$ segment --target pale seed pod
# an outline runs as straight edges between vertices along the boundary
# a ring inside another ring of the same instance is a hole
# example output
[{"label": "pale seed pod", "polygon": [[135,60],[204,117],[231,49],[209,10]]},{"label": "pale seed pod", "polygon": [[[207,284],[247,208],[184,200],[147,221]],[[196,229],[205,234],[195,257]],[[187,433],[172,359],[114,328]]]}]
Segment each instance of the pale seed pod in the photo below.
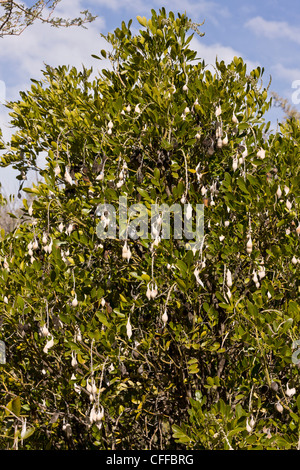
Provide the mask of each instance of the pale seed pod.
[{"label": "pale seed pod", "polygon": [[35,250],[37,250],[39,246],[38,243],[39,242],[35,239],[32,245],[32,249]]},{"label": "pale seed pod", "polygon": [[71,185],[73,184],[73,181],[69,172],[68,168],[66,168],[65,171],[64,177],[65,181]]},{"label": "pale seed pod", "polygon": [[229,226],[230,222],[231,221],[227,220],[224,222],[224,226],[227,227]]},{"label": "pale seed pod", "polygon": [[110,135],[112,134],[112,129],[109,128],[107,131],[107,134]]},{"label": "pale seed pod", "polygon": [[43,233],[42,242],[44,245],[47,244],[47,234],[45,233]]},{"label": "pale seed pod", "polygon": [[285,184],[284,189],[284,190],[286,196],[289,192],[289,189]]},{"label": "pale seed pod", "polygon": [[248,422],[248,418],[246,421],[246,431],[247,429],[248,433],[251,433],[252,432],[252,428]]},{"label": "pale seed pod", "polygon": [[222,106],[218,106],[215,111],[215,115],[216,117],[220,116],[222,112],[221,107]]},{"label": "pale seed pod", "polygon": [[72,302],[72,306],[75,307],[78,305],[78,302],[76,294]]},{"label": "pale seed pod", "polygon": [[235,125],[236,124],[239,122],[235,114],[233,112],[232,121]]},{"label": "pale seed pod", "polygon": [[279,200],[282,194],[282,191],[280,186],[278,186],[278,188],[276,192],[277,198],[278,196]]},{"label": "pale seed pod", "polygon": [[191,219],[192,215],[192,211],[193,211],[192,207],[190,203],[188,203],[186,210],[186,219],[189,220]]},{"label": "pale seed pod", "polygon": [[157,286],[155,283],[155,288],[152,287],[151,294],[151,298],[154,299],[157,295],[158,293]]},{"label": "pale seed pod", "polygon": [[162,320],[165,326],[165,324],[166,324],[168,320],[168,316],[166,310],[165,310],[162,316]]},{"label": "pale seed pod", "polygon": [[286,202],[286,206],[288,210],[290,210],[292,206],[292,204],[288,199]]},{"label": "pale seed pod", "polygon": [[50,335],[49,331],[46,325],[42,325],[44,326],[40,329],[41,336],[46,337]]},{"label": "pale seed pod", "polygon": [[300,223],[296,229],[296,232],[299,237],[300,235]]},{"label": "pale seed pod", "polygon": [[71,363],[72,367],[76,367],[78,363],[77,364],[77,360],[75,354],[74,354],[72,358]]},{"label": "pale seed pod", "polygon": [[151,290],[149,286],[149,285],[148,283],[147,292],[146,290],[146,295],[148,299],[149,300],[150,300],[152,295],[151,294]]},{"label": "pale seed pod", "polygon": [[186,107],[184,111],[184,114],[188,114],[190,111],[189,107]]},{"label": "pale seed pod", "polygon": [[222,148],[223,144],[222,138],[220,136],[217,140],[217,148]]},{"label": "pale seed pod", "polygon": [[246,246],[246,250],[248,254],[251,254],[253,247],[253,245],[252,240],[250,235]]},{"label": "pale seed pod", "polygon": [[226,275],[226,283],[228,287],[231,287],[232,285],[232,275],[230,270],[228,268]]},{"label": "pale seed pod", "polygon": [[135,112],[137,113],[141,113],[141,111],[138,103],[135,108]]},{"label": "pale seed pod", "polygon": [[61,173],[61,169],[60,169],[59,165],[56,165],[54,169],[54,173],[56,177],[57,176]]},{"label": "pale seed pod", "polygon": [[89,380],[87,380],[86,388],[87,392],[91,394],[92,390],[92,388],[89,382]]},{"label": "pale seed pod", "polygon": [[201,137],[202,136],[198,133],[196,133],[195,137],[198,141]]},{"label": "pale seed pod", "polygon": [[281,413],[283,412],[283,405],[282,407],[281,403],[277,402],[279,403],[276,403],[275,407],[278,412]]},{"label": "pale seed pod", "polygon": [[236,158],[233,159],[233,163],[232,165],[233,171],[236,171],[238,167],[238,159]]},{"label": "pale seed pod", "polygon": [[262,159],[266,158],[265,157],[265,150],[263,148],[259,148],[261,149],[257,152],[257,157],[261,158]]},{"label": "pale seed pod", "polygon": [[219,238],[220,241],[222,242],[225,238],[224,234],[223,236],[222,234]]},{"label": "pale seed pod", "polygon": [[185,84],[182,89],[184,92],[187,92],[188,90],[187,84]]},{"label": "pale seed pod", "polygon": [[62,233],[64,226],[62,222],[61,222],[58,227],[59,232]]},{"label": "pale seed pod", "polygon": [[32,216],[33,212],[33,204],[31,203],[28,208],[28,212],[29,216]]},{"label": "pale seed pod", "polygon": [[131,326],[129,316],[127,322],[126,326],[126,330],[128,338],[130,339],[132,335],[132,328]]},{"label": "pale seed pod", "polygon": [[7,296],[4,296],[3,300],[5,304],[8,304],[8,300]]},{"label": "pale seed pod", "polygon": [[106,303],[105,299],[103,297],[101,300],[101,306],[104,307],[105,307]]},{"label": "pale seed pod", "polygon": [[253,417],[251,415],[250,423],[249,423],[252,429],[253,427],[254,429],[255,423],[255,421]]},{"label": "pale seed pod", "polygon": [[52,346],[53,348],[54,342],[53,337],[51,337],[51,338],[46,344],[43,350],[46,353],[48,353],[48,351]]},{"label": "pale seed pod", "polygon": [[91,390],[91,391],[94,396],[97,392],[97,389],[94,378],[92,381]]},{"label": "pale seed pod", "polygon": [[113,128],[113,124],[111,120],[108,122],[108,128],[111,129]]},{"label": "pale seed pod", "polygon": [[286,395],[289,397],[293,396],[296,392],[296,390],[297,389],[293,388],[290,389],[288,384],[287,382],[286,391]]},{"label": "pale seed pod", "polygon": [[292,259],[293,260],[291,260],[293,264],[297,264],[298,261],[296,257],[294,255]]},{"label": "pale seed pod", "polygon": [[223,139],[222,144],[226,146],[227,144],[228,146],[228,140],[227,133],[226,135]]}]

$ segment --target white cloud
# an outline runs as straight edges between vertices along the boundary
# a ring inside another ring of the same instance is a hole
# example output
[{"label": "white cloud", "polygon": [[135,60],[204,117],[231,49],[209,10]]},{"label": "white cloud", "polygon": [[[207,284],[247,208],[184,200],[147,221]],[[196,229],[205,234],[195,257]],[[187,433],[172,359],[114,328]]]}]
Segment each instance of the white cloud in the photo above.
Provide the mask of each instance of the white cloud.
[{"label": "white cloud", "polygon": [[290,82],[292,85],[292,82],[296,80],[300,80],[300,68],[290,68],[286,67],[280,63],[278,63],[273,66],[272,65],[272,69],[276,75],[278,77]]},{"label": "white cloud", "polygon": [[252,30],[256,34],[259,36],[264,36],[270,39],[280,39],[284,38],[297,43],[300,44],[300,28],[295,27],[290,25],[284,21],[272,21],[266,20],[260,16],[256,16],[245,23],[245,26]]},{"label": "white cloud", "polygon": [[219,61],[223,60],[226,64],[230,63],[235,56],[243,58],[247,65],[247,72],[257,67],[260,63],[249,60],[243,56],[243,54],[229,46],[225,46],[219,43],[208,45],[204,44],[202,40],[194,37],[191,43],[191,49],[198,51],[198,57],[205,60],[206,65],[215,65],[216,58]]}]

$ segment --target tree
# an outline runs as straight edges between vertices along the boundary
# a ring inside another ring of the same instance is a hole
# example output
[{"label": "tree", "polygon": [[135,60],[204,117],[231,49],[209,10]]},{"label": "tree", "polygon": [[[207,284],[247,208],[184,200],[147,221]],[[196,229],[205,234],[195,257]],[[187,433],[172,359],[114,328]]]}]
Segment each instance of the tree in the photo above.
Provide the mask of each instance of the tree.
[{"label": "tree", "polygon": [[2,8],[0,16],[0,37],[8,35],[19,35],[30,26],[37,21],[41,21],[43,23],[47,23],[54,27],[84,26],[84,24],[91,22],[96,18],[87,10],[81,12],[81,17],[70,19],[64,19],[60,17],[52,17],[54,11],[61,0],[38,0],[30,7],[13,0],[0,0],[0,7]]},{"label": "tree", "polygon": [[[7,362],[1,368],[2,448],[21,446],[28,449],[266,449],[297,448],[299,439],[298,367],[293,348],[299,338],[299,168],[298,149],[300,134],[298,123],[288,120],[282,133],[271,133],[263,115],[269,107],[268,94],[260,81],[264,70],[258,67],[248,73],[243,59],[235,57],[229,65],[216,61],[214,75],[189,47],[193,36],[200,29],[184,14],[175,15],[162,9],[149,19],[137,17],[142,29],[132,36],[130,21],[106,36],[113,51],[100,53],[112,61],[112,70],[103,69],[98,78],[90,80],[91,70],[46,67],[43,81],[34,81],[29,91],[21,93],[21,100],[10,103],[12,123],[17,129],[1,162],[19,170],[21,182],[29,169],[38,170],[44,181],[23,190],[36,197],[30,206],[25,199],[23,211],[24,224],[1,240],[1,334],[7,350]],[[171,237],[163,238],[164,213],[173,206],[185,208],[185,221],[189,222],[198,204],[204,205],[204,238],[197,247],[185,236],[176,236],[176,214],[171,213]],[[160,206],[148,238],[141,237],[141,206],[149,216],[155,203]],[[42,170],[36,165],[39,152],[47,152],[46,168]],[[104,231],[113,228],[113,206],[116,210],[117,233],[106,237]],[[122,216],[126,203],[132,217],[125,225]]]}]

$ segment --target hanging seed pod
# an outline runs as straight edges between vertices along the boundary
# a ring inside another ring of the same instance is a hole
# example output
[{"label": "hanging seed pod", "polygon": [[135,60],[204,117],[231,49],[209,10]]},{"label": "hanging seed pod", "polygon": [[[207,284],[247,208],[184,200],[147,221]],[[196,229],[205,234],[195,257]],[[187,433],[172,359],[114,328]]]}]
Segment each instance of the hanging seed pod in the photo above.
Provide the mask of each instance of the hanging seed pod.
[{"label": "hanging seed pod", "polygon": [[300,235],[300,223],[296,229],[296,232],[299,237]]},{"label": "hanging seed pod", "polygon": [[262,159],[266,158],[265,157],[265,150],[263,148],[259,148],[261,149],[257,152],[257,157],[261,158]]},{"label": "hanging seed pod", "polygon": [[232,167],[233,171],[236,171],[238,167],[238,160],[235,156],[233,159]]},{"label": "hanging seed pod", "polygon": [[37,250],[39,246],[38,243],[39,242],[35,239],[32,245],[32,249],[35,250]]},{"label": "hanging seed pod", "polygon": [[223,146],[229,145],[228,144],[228,140],[227,133],[225,137],[224,137],[222,142]]},{"label": "hanging seed pod", "polygon": [[182,89],[184,92],[187,92],[188,90],[187,84],[185,84]]},{"label": "hanging seed pod", "polygon": [[252,278],[254,283],[258,283],[258,279],[256,271],[254,269],[253,273],[253,277]]},{"label": "hanging seed pod", "polygon": [[246,431],[247,429],[248,433],[251,433],[253,429],[252,428],[248,422],[248,418],[246,421]]},{"label": "hanging seed pod", "polygon": [[68,169],[67,167],[65,170],[64,178],[67,183],[71,185],[73,184],[73,181]]},{"label": "hanging seed pod", "polygon": [[127,322],[126,326],[126,330],[128,338],[130,339],[132,335],[132,328],[131,326],[129,316]]},{"label": "hanging seed pod", "polygon": [[44,244],[48,243],[47,242],[47,234],[45,233],[43,233],[42,242]]},{"label": "hanging seed pod", "polygon": [[72,306],[75,307],[78,305],[78,302],[76,294],[72,302]]},{"label": "hanging seed pod", "polygon": [[278,412],[281,413],[283,412],[283,405],[282,407],[281,403],[277,402],[279,403],[276,403],[275,407]]},{"label": "hanging seed pod", "polygon": [[111,120],[108,122],[108,128],[111,129],[113,128],[113,124]]},{"label": "hanging seed pod", "polygon": [[92,390],[92,388],[90,384],[88,378],[87,381],[86,388],[87,392],[91,394]]},{"label": "hanging seed pod", "polygon": [[228,287],[231,287],[232,285],[232,275],[230,270],[228,268],[226,275],[226,283]]},{"label": "hanging seed pod", "polygon": [[125,259],[127,259],[128,263],[131,257],[131,253],[130,249],[127,245],[127,242],[125,242],[122,250],[122,257]]},{"label": "hanging seed pod", "polygon": [[246,246],[246,250],[248,254],[251,254],[253,247],[253,245],[252,240],[250,235]]},{"label": "hanging seed pod", "polygon": [[165,310],[162,316],[162,320],[164,324],[165,326],[168,320],[168,316],[166,310]]},{"label": "hanging seed pod", "polygon": [[288,384],[287,382],[286,391],[286,395],[289,397],[293,396],[296,392],[296,390],[297,389],[293,388],[290,389]]},{"label": "hanging seed pod", "polygon": [[298,262],[297,258],[294,256],[293,257],[291,261],[295,266]]},{"label": "hanging seed pod", "polygon": [[8,300],[7,296],[4,296],[3,301],[5,304],[8,304]]},{"label": "hanging seed pod", "polygon": [[233,112],[232,121],[235,125],[236,124],[239,122],[235,114]]},{"label": "hanging seed pod", "polygon": [[282,194],[282,191],[280,186],[278,186],[278,188],[276,192],[276,194],[278,198],[279,200]]},{"label": "hanging seed pod", "polygon": [[46,337],[50,335],[49,331],[46,325],[42,325],[44,326],[40,329],[41,336]]},{"label": "hanging seed pod", "polygon": [[135,108],[135,112],[137,113],[141,113],[141,111],[138,103]]},{"label": "hanging seed pod", "polygon": [[191,219],[192,215],[192,211],[193,211],[192,207],[190,203],[188,203],[186,210],[186,219],[189,220]]},{"label": "hanging seed pod", "polygon": [[289,192],[290,190],[285,184],[284,189],[285,194],[286,196]]},{"label": "hanging seed pod", "polygon": [[218,106],[215,111],[215,115],[216,117],[220,116],[222,112],[221,107],[222,106]]},{"label": "hanging seed pod", "polygon": [[101,306],[104,307],[105,307],[106,303],[105,299],[103,297],[101,300]]},{"label": "hanging seed pod", "polygon": [[201,137],[202,136],[198,133],[196,133],[195,137],[198,141]]},{"label": "hanging seed pod", "polygon": [[54,342],[53,337],[51,337],[51,338],[46,344],[43,350],[46,353],[48,353],[48,351],[52,346],[53,348]]},{"label": "hanging seed pod", "polygon": [[217,140],[217,148],[222,148],[223,144],[222,138],[220,136]]},{"label": "hanging seed pod", "polygon": [[146,290],[146,295],[149,301],[151,299],[152,295],[151,294],[151,290],[149,285],[148,283],[147,292]]},{"label": "hanging seed pod", "polygon": [[29,216],[32,216],[33,212],[33,204],[31,203],[28,208],[28,212]]},{"label": "hanging seed pod", "polygon": [[152,286],[151,293],[151,295],[150,293],[152,299],[154,299],[157,295],[158,293],[157,286],[156,283],[154,289]]},{"label": "hanging seed pod", "polygon": [[78,363],[77,364],[77,360],[75,354],[73,354],[72,357],[71,363],[72,367],[76,367]]}]

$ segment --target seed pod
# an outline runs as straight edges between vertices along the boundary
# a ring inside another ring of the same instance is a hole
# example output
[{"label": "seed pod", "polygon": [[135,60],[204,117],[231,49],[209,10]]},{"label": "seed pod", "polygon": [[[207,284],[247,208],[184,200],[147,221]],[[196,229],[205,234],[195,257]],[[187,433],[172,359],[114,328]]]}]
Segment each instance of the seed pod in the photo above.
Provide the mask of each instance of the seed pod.
[{"label": "seed pod", "polygon": [[188,90],[188,88],[186,84],[185,84],[182,89],[183,91],[187,92]]},{"label": "seed pod", "polygon": [[186,210],[186,219],[189,220],[191,219],[192,215],[192,211],[193,211],[192,207],[190,203],[188,203]]},{"label": "seed pod", "polygon": [[4,296],[3,300],[5,304],[8,304],[8,300],[7,296]]},{"label": "seed pod", "polygon": [[195,136],[195,137],[198,141],[201,137],[201,136],[198,132]]},{"label": "seed pod", "polygon": [[33,204],[31,203],[28,208],[28,212],[29,216],[32,216],[33,212]]},{"label": "seed pod", "polygon": [[279,387],[278,388],[278,384],[277,382],[273,382],[272,381],[271,386],[272,391],[276,393],[277,392]]},{"label": "seed pod", "polygon": [[184,111],[185,114],[188,114],[190,111],[189,107],[186,107]]},{"label": "seed pod", "polygon": [[296,232],[299,237],[300,235],[300,223],[296,229]]},{"label": "seed pod", "polygon": [[293,396],[296,392],[296,389],[294,388],[292,388],[290,389],[287,382],[286,391],[286,395],[289,397]]},{"label": "seed pod", "polygon": [[221,107],[222,106],[218,106],[215,111],[215,115],[216,117],[220,116],[222,112]]},{"label": "seed pod", "polygon": [[78,302],[76,294],[72,302],[72,306],[75,307],[78,305]]},{"label": "seed pod", "polygon": [[288,210],[290,210],[292,206],[292,204],[288,199],[286,202],[286,206]]},{"label": "seed pod", "polygon": [[257,157],[261,158],[262,159],[266,158],[265,157],[265,150],[263,148],[259,148],[261,149],[257,152]]},{"label": "seed pod", "polygon": [[250,235],[246,246],[246,250],[248,254],[251,254],[253,247],[253,245],[252,240]]},{"label": "seed pod", "polygon": [[226,146],[228,144],[228,140],[227,133],[222,142],[222,144]]},{"label": "seed pod", "polygon": [[282,194],[282,191],[279,185],[278,188],[276,192],[277,198],[278,196],[279,200]]},{"label": "seed pod", "polygon": [[73,184],[73,181],[68,169],[67,167],[65,170],[64,178],[67,183],[71,185]]},{"label": "seed pod", "polygon": [[248,422],[248,418],[246,421],[246,431],[247,429],[248,433],[251,433],[252,432],[252,428]]},{"label": "seed pod", "polygon": [[228,268],[226,276],[226,283],[228,287],[231,287],[232,285],[232,275],[230,270]]},{"label": "seed pod", "polygon": [[235,125],[236,124],[239,122],[235,114],[233,112],[232,121]]},{"label": "seed pod", "polygon": [[112,133],[112,129],[108,129],[107,132],[108,135],[111,135]]},{"label": "seed pod", "polygon": [[233,163],[232,165],[233,171],[236,171],[238,167],[238,159],[236,158],[233,159]]},{"label": "seed pod", "polygon": [[135,108],[135,112],[137,113],[141,113],[141,111],[138,103]]},{"label": "seed pod", "polygon": [[111,129],[113,128],[113,124],[111,120],[108,122],[108,128]]},{"label": "seed pod", "polygon": [[166,310],[165,310],[162,316],[162,320],[165,326],[165,324],[166,324],[168,320],[168,316]]},{"label": "seed pod", "polygon": [[43,233],[42,242],[44,244],[48,243],[47,242],[47,234],[45,233]]},{"label": "seed pod", "polygon": [[48,328],[47,329],[46,325],[43,325],[43,326],[40,330],[41,335],[44,337],[46,337],[50,335]]},{"label": "seed pod", "polygon": [[230,222],[231,221],[227,220],[224,222],[224,226],[227,227],[229,226]]},{"label": "seed pod", "polygon": [[54,342],[53,337],[51,337],[51,338],[46,344],[43,350],[46,353],[48,353],[48,351],[52,346],[53,348]]},{"label": "seed pod", "polygon": [[281,413],[283,412],[283,405],[282,407],[281,403],[277,402],[279,403],[276,403],[275,407],[278,412]]},{"label": "seed pod", "polygon": [[146,290],[146,295],[149,301],[151,298],[151,290],[149,286],[149,285],[148,283],[147,292]]},{"label": "seed pod", "polygon": [[220,136],[217,140],[217,148],[222,148],[223,144],[222,138]]},{"label": "seed pod", "polygon": [[284,189],[284,190],[286,196],[289,192],[289,189],[285,184]]},{"label": "seed pod", "polygon": [[132,328],[130,322],[130,320],[129,317],[126,325],[126,330],[128,338],[130,339],[132,335]]},{"label": "seed pod", "polygon": [[32,245],[32,249],[35,250],[37,250],[39,246],[38,243],[39,242],[35,239]]},{"label": "seed pod", "polygon": [[104,307],[105,307],[106,303],[105,299],[103,297],[101,300],[101,306]]},{"label": "seed pod", "polygon": [[88,393],[91,393],[92,392],[92,388],[89,382],[89,380],[87,380],[86,389]]},{"label": "seed pod", "polygon": [[78,363],[77,364],[77,360],[75,354],[74,354],[72,358],[71,363],[72,367],[76,367]]},{"label": "seed pod", "polygon": [[293,256],[292,260],[291,260],[293,264],[297,264],[298,262],[297,258],[294,256]]}]

